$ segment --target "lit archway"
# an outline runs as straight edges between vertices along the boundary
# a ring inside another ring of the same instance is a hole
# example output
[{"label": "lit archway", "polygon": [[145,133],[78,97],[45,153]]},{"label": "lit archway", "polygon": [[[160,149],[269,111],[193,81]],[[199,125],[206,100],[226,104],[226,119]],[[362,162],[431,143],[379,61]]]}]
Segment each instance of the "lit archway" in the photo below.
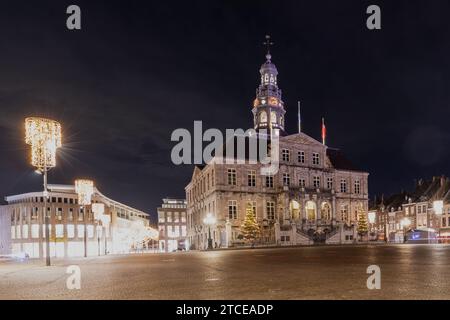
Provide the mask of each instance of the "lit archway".
[{"label": "lit archway", "polygon": [[327,202],[322,202],[321,207],[321,218],[322,220],[326,220],[328,221],[332,220],[331,207],[329,203]]},{"label": "lit archway", "polygon": [[317,216],[317,210],[315,202],[311,201],[307,201],[306,204],[305,208],[306,210],[306,215],[308,220],[312,221],[316,220]]},{"label": "lit archway", "polygon": [[292,199],[289,206],[290,210],[290,215],[293,220],[298,220],[301,218],[300,213],[300,205],[297,201],[293,200]]}]

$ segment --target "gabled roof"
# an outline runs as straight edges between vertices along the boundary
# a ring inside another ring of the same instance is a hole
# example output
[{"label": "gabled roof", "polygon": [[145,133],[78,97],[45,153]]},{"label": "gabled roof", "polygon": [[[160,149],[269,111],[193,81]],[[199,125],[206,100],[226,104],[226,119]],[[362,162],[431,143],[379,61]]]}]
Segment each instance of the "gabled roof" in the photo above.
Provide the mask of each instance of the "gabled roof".
[{"label": "gabled roof", "polygon": [[302,132],[294,134],[280,137],[280,141],[285,142],[289,142],[298,143],[306,145],[314,145],[326,148],[322,143]]}]

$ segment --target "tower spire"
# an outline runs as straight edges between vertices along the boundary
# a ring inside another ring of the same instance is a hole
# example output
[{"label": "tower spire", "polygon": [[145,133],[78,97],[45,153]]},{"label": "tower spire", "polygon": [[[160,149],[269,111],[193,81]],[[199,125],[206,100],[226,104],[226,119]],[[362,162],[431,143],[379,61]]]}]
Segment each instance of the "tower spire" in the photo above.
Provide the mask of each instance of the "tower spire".
[{"label": "tower spire", "polygon": [[260,71],[261,81],[257,89],[252,111],[254,118],[254,128],[257,130],[261,129],[270,130],[275,129],[280,130],[281,134],[284,135],[285,115],[284,103],[282,100],[282,93],[277,80],[278,72],[276,67],[271,60],[270,48],[273,44],[270,35],[266,35],[264,44],[267,48],[266,61],[261,66]]},{"label": "tower spire", "polygon": [[265,45],[267,49],[266,57],[269,62],[271,58],[270,51],[270,47],[274,44],[271,40],[271,36],[269,35],[265,35],[265,39],[266,39],[264,43],[263,41],[263,45]]},{"label": "tower spire", "polygon": [[302,129],[301,131],[301,116],[300,101],[298,101],[298,133],[301,133]]}]

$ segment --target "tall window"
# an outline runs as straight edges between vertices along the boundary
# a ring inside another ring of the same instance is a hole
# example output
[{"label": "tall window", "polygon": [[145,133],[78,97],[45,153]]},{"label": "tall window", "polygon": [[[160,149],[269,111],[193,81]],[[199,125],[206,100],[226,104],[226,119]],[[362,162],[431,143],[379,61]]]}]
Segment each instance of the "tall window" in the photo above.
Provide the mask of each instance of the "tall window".
[{"label": "tall window", "polygon": [[32,214],[31,219],[33,220],[37,220],[38,218],[38,209],[39,211],[38,207],[34,207],[32,210]]},{"label": "tall window", "polygon": [[56,217],[57,220],[60,221],[62,220],[62,208],[57,208]]},{"label": "tall window", "polygon": [[231,185],[236,185],[236,169],[228,169],[228,184]]},{"label": "tall window", "polygon": [[315,165],[319,165],[320,163],[319,153],[313,153],[312,156],[312,164]]},{"label": "tall window", "polygon": [[314,188],[318,189],[319,187],[320,189],[320,177],[318,176],[314,176],[313,179],[313,184]]},{"label": "tall window", "polygon": [[256,211],[256,201],[249,201],[247,205],[251,207],[252,211],[254,216],[256,217],[257,212]]},{"label": "tall window", "polygon": [[229,219],[237,219],[237,201],[235,200],[229,200],[228,203],[228,215]]},{"label": "tall window", "polygon": [[248,172],[248,186],[253,187],[257,186],[256,185],[256,171],[252,170]]},{"label": "tall window", "polygon": [[360,194],[360,181],[358,180],[357,179],[354,183],[354,191],[356,194]]},{"label": "tall window", "polygon": [[78,221],[83,221],[84,219],[84,212],[83,208],[80,208],[79,210],[78,217]]},{"label": "tall window", "polygon": [[69,208],[68,213],[68,219],[69,221],[73,221],[73,208]]},{"label": "tall window", "polygon": [[341,221],[346,222],[350,222],[348,218],[349,218],[348,215],[348,209],[347,205],[341,205]]},{"label": "tall window", "polygon": [[299,151],[298,154],[298,162],[301,163],[305,163],[305,152],[303,151]]},{"label": "tall window", "polygon": [[341,193],[346,193],[347,191],[347,181],[345,179],[341,179],[340,185]]},{"label": "tall window", "polygon": [[290,151],[287,149],[282,149],[282,161],[289,162],[290,160]]},{"label": "tall window", "polygon": [[267,188],[272,188],[274,187],[273,180],[273,176],[271,175],[267,175],[266,178],[266,184],[265,184]]},{"label": "tall window", "polygon": [[270,220],[274,220],[275,218],[275,202],[271,201],[267,201],[266,205],[267,219]]},{"label": "tall window", "polygon": [[289,186],[290,184],[290,175],[288,173],[284,173],[283,176],[283,185],[285,186]]},{"label": "tall window", "polygon": [[333,189],[333,179],[332,177],[328,177],[327,180],[327,189]]},{"label": "tall window", "polygon": [[299,187],[304,188],[306,187],[306,182],[305,178],[300,178],[299,181]]}]

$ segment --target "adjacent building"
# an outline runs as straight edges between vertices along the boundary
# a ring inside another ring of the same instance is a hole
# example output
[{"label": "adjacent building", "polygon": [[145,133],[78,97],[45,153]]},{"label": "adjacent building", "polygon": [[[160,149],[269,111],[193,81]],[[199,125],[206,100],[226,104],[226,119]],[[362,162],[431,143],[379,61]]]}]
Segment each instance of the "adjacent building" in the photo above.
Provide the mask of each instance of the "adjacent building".
[{"label": "adjacent building", "polygon": [[385,199],[383,197],[379,203],[375,202],[370,211],[375,213],[375,218],[372,225],[372,231],[377,234],[377,239],[392,242],[402,242],[410,240],[415,240],[425,242],[430,242],[445,241],[450,239],[450,179],[444,176],[436,176],[429,180],[418,179],[412,192],[405,191],[391,196]]},{"label": "adjacent building", "polygon": [[252,208],[261,230],[260,244],[275,245],[288,245],[322,243],[354,243],[357,238],[356,223],[362,214],[366,215],[368,208],[368,173],[356,167],[346,159],[341,151],[330,147],[301,132],[299,122],[299,132],[289,135],[285,129],[285,106],[278,83],[278,72],[268,53],[265,63],[260,68],[261,82],[256,91],[256,97],[253,103],[252,116],[256,132],[260,133],[264,129],[279,134],[279,154],[280,164],[278,172],[274,176],[261,174],[261,163],[239,163],[228,164],[212,161],[205,166],[196,166],[191,180],[185,189],[187,202],[187,233],[190,246],[194,249],[205,249],[208,242],[209,227],[203,223],[205,216],[209,213],[215,217],[216,223],[211,228],[211,236],[214,247],[229,247],[243,244],[241,227],[247,208]]},{"label": "adjacent building", "polygon": [[187,224],[186,201],[185,199],[180,199],[164,198],[161,207],[157,208],[158,214],[159,246],[159,251],[164,252],[172,252],[178,250],[189,250],[189,243],[187,240]]},{"label": "adjacent building", "polygon": [[0,247],[6,253],[24,253],[33,258],[44,257],[46,248],[45,241],[45,224],[44,213],[45,209],[50,219],[50,256],[55,257],[71,257],[84,255],[84,236],[86,227],[88,256],[109,253],[128,253],[145,247],[150,238],[157,239],[157,230],[150,228],[148,214],[106,197],[95,187],[92,199],[93,204],[100,203],[104,204],[104,214],[110,216],[110,223],[108,224],[95,220],[91,205],[83,207],[78,204],[78,198],[73,185],[48,185],[49,193],[47,203],[44,203],[43,192],[34,192],[10,196],[6,196],[7,205],[0,206],[0,223],[2,227]]}]

